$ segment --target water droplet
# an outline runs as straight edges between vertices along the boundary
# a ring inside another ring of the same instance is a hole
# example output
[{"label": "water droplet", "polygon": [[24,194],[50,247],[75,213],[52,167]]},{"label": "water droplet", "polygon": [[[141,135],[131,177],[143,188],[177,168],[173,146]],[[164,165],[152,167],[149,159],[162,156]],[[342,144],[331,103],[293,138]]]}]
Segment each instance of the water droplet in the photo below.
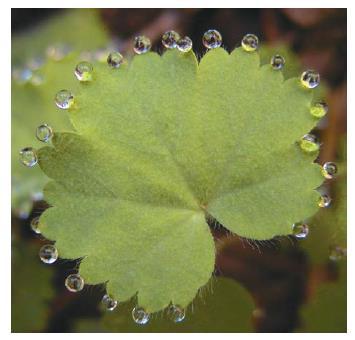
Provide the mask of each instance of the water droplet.
[{"label": "water droplet", "polygon": [[346,257],[347,250],[341,247],[336,245],[332,245],[329,250],[329,259],[332,261],[338,261]]},{"label": "water droplet", "polygon": [[328,105],[324,102],[318,102],[311,107],[310,112],[313,116],[317,118],[321,118],[325,116],[328,112]]},{"label": "water droplet", "polygon": [[33,76],[32,76],[30,81],[32,85],[38,86],[44,83],[44,77],[43,75],[38,73],[34,73]]},{"label": "water droplet", "polygon": [[192,46],[193,44],[191,39],[187,36],[184,37],[179,40],[178,39],[177,46],[178,50],[184,53],[185,53],[189,52],[192,48]]},{"label": "water droplet", "polygon": [[24,165],[28,167],[32,167],[36,165],[38,161],[36,150],[31,147],[26,147],[20,150],[20,160],[22,163]]},{"label": "water droplet", "polygon": [[50,126],[46,124],[41,124],[43,125],[38,126],[36,130],[36,136],[39,141],[43,142],[47,142],[51,139],[53,135],[53,131],[51,127]]},{"label": "water droplet", "polygon": [[211,29],[204,33],[202,40],[204,46],[209,49],[212,49],[220,47],[222,43],[222,37],[220,33],[217,30]]},{"label": "water droplet", "polygon": [[84,281],[82,277],[78,274],[71,274],[66,278],[65,283],[65,285],[68,290],[72,292],[77,292],[81,291],[84,287]]},{"label": "water droplet", "polygon": [[315,88],[319,85],[320,81],[320,74],[313,70],[308,70],[304,72],[303,72],[301,76],[301,82],[304,87],[311,89]]},{"label": "water droplet", "polygon": [[317,140],[316,136],[315,136],[311,134],[307,134],[303,136],[300,142],[300,148],[306,152],[310,152],[309,153],[318,151],[320,146]]},{"label": "water droplet", "polygon": [[330,206],[332,200],[329,196],[324,194],[325,195],[322,195],[319,199],[318,203],[319,207],[324,208],[326,208]]},{"label": "water droplet", "polygon": [[105,294],[102,299],[102,302],[107,310],[112,311],[117,307],[118,303],[118,301],[112,298],[107,294]]},{"label": "water droplet", "polygon": [[301,223],[295,223],[294,225],[293,223],[292,229],[293,235],[297,238],[302,239],[306,238],[309,232],[309,228],[307,224]]},{"label": "water droplet", "polygon": [[107,60],[107,62],[110,67],[114,68],[118,68],[123,62],[123,56],[118,52],[112,52],[108,55]]},{"label": "water droplet", "polygon": [[322,173],[325,178],[330,179],[334,178],[337,172],[337,165],[333,162],[325,162],[322,169]]},{"label": "water droplet", "polygon": [[176,323],[183,321],[185,318],[185,311],[181,306],[177,305],[170,305],[168,309],[168,315],[170,319]]},{"label": "water droplet", "polygon": [[137,36],[134,41],[134,52],[138,54],[142,54],[148,52],[151,48],[151,42],[149,38],[145,36],[141,35],[143,36]]},{"label": "water droplet", "polygon": [[42,262],[47,264],[51,264],[55,262],[58,258],[58,252],[55,246],[50,244],[42,246],[39,252],[39,256]]},{"label": "water droplet", "polygon": [[253,34],[246,34],[243,38],[241,42],[242,47],[245,51],[250,52],[257,50],[259,44],[259,40],[257,36]]},{"label": "water droplet", "polygon": [[150,314],[146,312],[143,308],[139,307],[135,307],[132,311],[132,317],[135,323],[142,325],[147,324],[150,318]]},{"label": "water droplet", "polygon": [[55,103],[59,109],[69,109],[74,103],[74,97],[72,93],[70,91],[66,90],[62,90],[58,92],[55,97]]},{"label": "water droplet", "polygon": [[41,231],[39,229],[39,216],[34,218],[33,218],[31,222],[31,227],[32,231],[33,231],[37,234],[41,234]]},{"label": "water droplet", "polygon": [[177,46],[177,41],[181,40],[180,39],[180,35],[176,32],[172,30],[164,33],[162,37],[162,43],[166,48],[171,49],[176,48]]},{"label": "water droplet", "polygon": [[270,62],[274,70],[280,70],[284,67],[285,63],[285,59],[280,55],[274,55],[271,59],[271,61]]},{"label": "water droplet", "polygon": [[87,82],[92,81],[93,75],[93,65],[90,63],[86,61],[81,61],[83,62],[78,63],[74,71],[74,73],[77,79],[82,82]]},{"label": "water droplet", "polygon": [[61,60],[65,57],[71,52],[71,48],[67,45],[65,44],[59,43],[48,47],[46,51],[46,55],[50,58],[56,61],[60,61]]}]

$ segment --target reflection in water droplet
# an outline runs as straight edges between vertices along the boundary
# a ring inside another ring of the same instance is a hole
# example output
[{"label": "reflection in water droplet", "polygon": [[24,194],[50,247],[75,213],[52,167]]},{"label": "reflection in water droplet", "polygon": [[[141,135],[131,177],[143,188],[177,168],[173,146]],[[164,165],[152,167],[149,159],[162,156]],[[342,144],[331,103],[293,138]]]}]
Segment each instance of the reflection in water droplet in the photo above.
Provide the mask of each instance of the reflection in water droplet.
[{"label": "reflection in water droplet", "polygon": [[59,109],[69,109],[74,103],[74,97],[72,93],[70,91],[66,90],[62,90],[58,92],[55,97],[55,103]]},{"label": "reflection in water droplet", "polygon": [[72,292],[77,292],[81,291],[84,287],[84,281],[82,277],[78,274],[71,274],[66,278],[65,283],[65,285],[68,290]]},{"label": "reflection in water droplet", "polygon": [[50,126],[46,124],[41,124],[43,125],[38,126],[36,130],[36,136],[39,141],[43,142],[47,142],[51,139],[53,135],[53,131],[51,127]]},{"label": "reflection in water droplet", "polygon": [[82,82],[87,82],[92,81],[93,75],[93,65],[90,63],[86,61],[81,61],[83,62],[78,63],[74,71],[74,73],[77,79]]},{"label": "reflection in water droplet", "polygon": [[123,56],[118,52],[112,52],[108,55],[107,60],[107,62],[110,67],[114,68],[118,68],[123,62]]},{"label": "reflection in water droplet", "polygon": [[313,116],[317,118],[321,118],[327,114],[328,112],[328,105],[324,102],[318,102],[311,107],[310,112]]},{"label": "reflection in water droplet", "polygon": [[67,46],[66,44],[59,43],[48,47],[46,51],[46,55],[50,58],[56,61],[60,61],[61,60],[65,57],[71,52],[71,49],[68,44]]},{"label": "reflection in water droplet", "polygon": [[300,146],[302,150],[309,153],[318,151],[320,147],[316,137],[312,134],[307,134],[303,136],[300,142]]},{"label": "reflection in water droplet", "polygon": [[148,52],[151,48],[151,43],[149,38],[145,36],[141,35],[143,36],[137,36],[134,41],[134,52],[138,54],[142,54]]},{"label": "reflection in water droplet", "polygon": [[209,49],[212,49],[220,47],[222,43],[222,37],[220,33],[217,30],[211,29],[204,33],[202,40],[204,46]]},{"label": "reflection in water droplet", "polygon": [[285,63],[285,59],[280,55],[274,55],[271,59],[271,61],[270,62],[274,70],[280,70],[284,67]]},{"label": "reflection in water droplet", "polygon": [[309,228],[307,224],[303,223],[295,223],[294,225],[293,223],[292,229],[293,235],[297,238],[302,239],[306,238],[309,232]]},{"label": "reflection in water droplet", "polygon": [[325,178],[330,179],[334,178],[337,172],[337,165],[333,162],[325,162],[322,169],[322,173]]},{"label": "reflection in water droplet", "polygon": [[143,308],[139,307],[135,307],[132,311],[132,317],[135,323],[142,325],[147,324],[150,318],[150,314],[146,312]]},{"label": "reflection in water droplet", "polygon": [[322,195],[319,199],[318,203],[319,207],[324,208],[326,208],[330,206],[332,200],[331,199],[329,196],[324,194],[325,195]]},{"label": "reflection in water droplet", "polygon": [[258,48],[259,42],[259,40],[257,36],[253,34],[246,34],[243,38],[241,42],[242,47],[245,51],[249,52],[253,52],[254,51]]},{"label": "reflection in water droplet", "polygon": [[319,85],[320,81],[320,74],[313,70],[308,70],[304,72],[303,72],[301,76],[301,82],[304,87],[311,89],[315,88]]},{"label": "reflection in water droplet", "polygon": [[118,304],[117,300],[115,300],[112,298],[107,294],[105,294],[102,299],[102,302],[106,309],[110,311],[112,311],[116,308]]},{"label": "reflection in water droplet", "polygon": [[184,53],[185,53],[189,52],[192,48],[192,46],[193,44],[191,39],[187,36],[184,37],[179,40],[178,39],[177,46],[178,50]]},{"label": "reflection in water droplet", "polygon": [[20,160],[22,164],[28,167],[32,167],[36,165],[38,161],[36,150],[31,147],[26,147],[21,150],[20,151]]},{"label": "reflection in water droplet", "polygon": [[183,321],[185,318],[185,311],[181,306],[177,305],[172,305],[168,307],[168,315],[170,319],[176,323]]},{"label": "reflection in water droplet", "polygon": [[172,30],[164,33],[162,37],[162,43],[166,48],[171,49],[176,48],[177,46],[177,41],[180,40],[180,35],[176,32]]},{"label": "reflection in water droplet", "polygon": [[332,261],[338,261],[346,257],[347,249],[341,247],[336,245],[332,245],[329,250],[329,259]]},{"label": "reflection in water droplet", "polygon": [[32,231],[33,231],[37,234],[41,234],[41,231],[39,229],[39,216],[34,218],[33,218],[31,222],[31,227]]},{"label": "reflection in water droplet", "polygon": [[55,262],[58,258],[58,252],[55,246],[50,244],[42,246],[39,252],[39,256],[42,262],[47,264],[51,264]]}]

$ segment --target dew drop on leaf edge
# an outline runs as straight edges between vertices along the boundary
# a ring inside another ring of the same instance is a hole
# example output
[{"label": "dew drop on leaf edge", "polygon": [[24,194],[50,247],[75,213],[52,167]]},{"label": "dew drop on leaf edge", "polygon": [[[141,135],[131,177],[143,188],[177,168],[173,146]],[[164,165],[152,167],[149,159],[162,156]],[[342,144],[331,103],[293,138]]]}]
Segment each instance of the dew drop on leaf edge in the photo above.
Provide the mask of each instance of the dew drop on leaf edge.
[{"label": "dew drop on leaf edge", "polygon": [[35,166],[38,162],[38,160],[37,153],[35,149],[31,147],[26,147],[22,149],[21,149],[19,153],[20,155],[20,159],[21,163],[27,167],[31,167]]},{"label": "dew drop on leaf edge", "polygon": [[90,63],[86,61],[82,61],[77,64],[75,68],[74,73],[77,79],[82,82],[88,82],[92,81],[93,77],[93,65]]},{"label": "dew drop on leaf edge", "polygon": [[318,102],[313,105],[310,110],[311,115],[317,118],[321,118],[325,116],[328,112],[329,109],[327,104],[325,102],[321,101],[322,102]]},{"label": "dew drop on leaf edge", "polygon": [[55,103],[58,108],[63,109],[68,109],[72,107],[74,103],[74,97],[72,93],[68,90],[62,90],[58,92],[55,97]]},{"label": "dew drop on leaf edge", "polygon": [[209,49],[212,49],[220,47],[222,43],[222,35],[218,31],[214,29],[210,29],[204,33],[202,40],[204,46]]},{"label": "dew drop on leaf edge", "polygon": [[146,312],[143,308],[139,307],[135,307],[132,311],[132,317],[135,323],[141,325],[147,324],[148,323],[150,318],[150,314]]},{"label": "dew drop on leaf edge", "polygon": [[36,128],[36,136],[38,140],[42,142],[49,142],[53,135],[53,131],[51,127],[47,124],[42,124]]},{"label": "dew drop on leaf edge", "polygon": [[58,258],[58,252],[55,246],[50,244],[46,244],[48,245],[44,245],[40,248],[39,255],[40,258],[43,263],[50,264],[54,263]]},{"label": "dew drop on leaf edge", "polygon": [[135,37],[134,41],[134,45],[133,49],[136,54],[143,54],[148,52],[151,48],[151,42],[149,38],[143,35]]},{"label": "dew drop on leaf edge", "polygon": [[319,197],[318,206],[322,208],[326,208],[330,206],[332,200],[330,196],[325,194]]},{"label": "dew drop on leaf edge", "polygon": [[30,224],[32,231],[36,233],[37,234],[41,234],[41,232],[39,228],[39,216],[33,218]]},{"label": "dew drop on leaf edge", "polygon": [[177,49],[182,52],[185,53],[189,52],[192,48],[192,46],[193,44],[191,39],[188,36],[184,36],[186,37],[180,39],[177,43]]},{"label": "dew drop on leaf edge", "polygon": [[181,306],[177,305],[172,305],[168,307],[168,315],[171,320],[176,323],[182,322],[185,318],[185,311]]},{"label": "dew drop on leaf edge", "polygon": [[70,274],[66,279],[65,281],[65,285],[67,289],[71,292],[77,292],[81,291],[84,287],[84,281],[82,277],[78,274]]},{"label": "dew drop on leaf edge", "polygon": [[292,232],[295,237],[299,239],[303,239],[307,237],[309,232],[309,228],[307,224],[303,223],[294,223],[292,227]]},{"label": "dew drop on leaf edge", "polygon": [[102,299],[102,304],[104,305],[105,309],[109,311],[113,311],[117,306],[118,305],[118,301],[114,299],[109,295],[107,294],[105,294]]},{"label": "dew drop on leaf edge", "polygon": [[301,84],[306,88],[312,89],[317,87],[320,83],[320,74],[313,70],[308,70],[304,72],[303,72],[301,76]]},{"label": "dew drop on leaf edge", "polygon": [[334,178],[337,172],[337,165],[333,162],[325,162],[322,168],[322,172],[323,176],[327,179],[331,179]]},{"label": "dew drop on leaf edge", "polygon": [[118,52],[110,52],[107,58],[107,63],[110,67],[115,68],[119,68],[122,63],[123,63],[123,59],[124,59],[122,55]]},{"label": "dew drop on leaf edge", "polygon": [[316,137],[312,134],[305,134],[300,141],[300,146],[302,150],[308,153],[310,153],[318,151],[320,147]]},{"label": "dew drop on leaf edge", "polygon": [[176,32],[172,30],[164,33],[162,37],[162,43],[164,47],[169,49],[173,49],[177,47],[177,43],[180,39],[180,35]]},{"label": "dew drop on leaf edge", "polygon": [[252,52],[257,50],[259,45],[259,40],[257,36],[253,34],[246,34],[243,38],[241,42],[242,48],[246,51],[248,52]]},{"label": "dew drop on leaf edge", "polygon": [[280,55],[274,55],[271,59],[270,63],[274,70],[280,70],[284,67],[285,63],[285,59]]}]

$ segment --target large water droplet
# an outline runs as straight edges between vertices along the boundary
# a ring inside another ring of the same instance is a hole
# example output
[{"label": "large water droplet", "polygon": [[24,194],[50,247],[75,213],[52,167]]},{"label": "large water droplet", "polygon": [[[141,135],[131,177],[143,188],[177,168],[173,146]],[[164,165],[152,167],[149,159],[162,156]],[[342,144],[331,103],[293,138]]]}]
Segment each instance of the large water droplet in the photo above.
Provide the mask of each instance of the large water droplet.
[{"label": "large water droplet", "polygon": [[37,154],[35,149],[31,147],[26,147],[22,149],[21,148],[19,155],[20,153],[20,160],[22,164],[28,167],[32,167],[36,165],[38,161],[38,159]]},{"label": "large water droplet", "polygon": [[181,40],[180,39],[180,35],[176,32],[172,30],[164,33],[162,37],[162,43],[166,48],[171,49],[176,48],[177,46],[177,41]]},{"label": "large water droplet", "polygon": [[42,262],[47,264],[51,264],[55,262],[58,258],[58,252],[55,246],[50,244],[42,246],[39,252],[39,256]]},{"label": "large water droplet", "polygon": [[338,261],[346,257],[347,250],[346,249],[341,247],[337,245],[332,245],[329,250],[329,259],[332,261]]},{"label": "large water droplet", "polygon": [[295,223],[294,225],[293,223],[292,229],[293,235],[297,238],[302,239],[306,238],[309,232],[309,228],[307,224],[303,223]]},{"label": "large water droplet", "polygon": [[72,93],[70,91],[66,90],[62,90],[58,92],[55,97],[55,103],[59,109],[69,109],[74,103],[74,97]]},{"label": "large water droplet", "polygon": [[145,36],[141,35],[142,36],[137,36],[134,41],[134,52],[138,54],[142,54],[148,52],[151,48],[151,43],[149,38]]},{"label": "large water droplet", "polygon": [[117,307],[118,303],[118,301],[112,298],[107,294],[105,294],[102,299],[102,302],[105,307],[107,310],[112,311]]},{"label": "large water droplet", "polygon": [[303,136],[300,142],[300,146],[302,150],[309,153],[318,151],[320,147],[316,137],[312,134],[307,134]]},{"label": "large water droplet", "polygon": [[271,61],[270,62],[274,70],[280,70],[284,67],[285,63],[285,59],[280,55],[274,55],[271,59]]},{"label": "large water droplet", "polygon": [[184,53],[185,53],[189,52],[192,48],[192,46],[193,44],[191,39],[187,36],[184,37],[179,40],[178,39],[177,46],[178,50]]},{"label": "large water droplet", "polygon": [[46,55],[50,58],[56,61],[60,61],[61,60],[65,57],[71,52],[71,48],[67,45],[62,43],[58,43],[54,45],[48,47],[46,51]]},{"label": "large water droplet", "polygon": [[317,87],[319,85],[320,81],[320,74],[313,70],[308,70],[304,72],[303,72],[301,76],[301,82],[304,87],[312,89]]},{"label": "large water droplet", "polygon": [[143,308],[139,307],[135,307],[132,311],[132,317],[135,323],[142,325],[147,324],[150,318],[150,314],[146,312]]},{"label": "large water droplet", "polygon": [[33,231],[37,234],[41,234],[41,232],[39,228],[39,216],[38,216],[34,218],[33,218],[30,225],[31,225],[31,227],[32,231]]},{"label": "large water droplet", "polygon": [[333,162],[325,162],[322,169],[322,173],[325,178],[330,179],[334,178],[337,172],[337,165]]},{"label": "large water droplet", "polygon": [[185,318],[185,311],[181,306],[177,305],[172,305],[168,307],[168,315],[170,319],[176,323],[183,321]]},{"label": "large water droplet", "polygon": [[250,52],[257,50],[259,44],[259,40],[257,36],[253,34],[246,34],[243,38],[241,42],[242,47],[245,51]]},{"label": "large water droplet", "polygon": [[38,126],[36,130],[36,136],[39,141],[44,142],[49,142],[53,135],[53,131],[51,127],[50,126],[46,124],[41,124],[43,125]]},{"label": "large water droplet", "polygon": [[108,56],[107,58],[107,62],[110,67],[115,68],[119,68],[120,66],[123,62],[123,56],[118,52],[111,52]]},{"label": "large water droplet", "polygon": [[319,207],[324,208],[326,208],[330,206],[332,200],[331,200],[330,196],[329,196],[325,194],[323,195],[319,198],[319,199],[318,203]]},{"label": "large water droplet", "polygon": [[82,277],[78,274],[71,274],[66,278],[65,283],[65,285],[68,290],[72,292],[77,292],[81,291],[84,287],[84,281]]},{"label": "large water droplet", "polygon": [[222,43],[222,37],[220,33],[216,30],[214,29],[210,29],[204,33],[202,40],[204,46],[209,49],[212,49],[220,47]]},{"label": "large water droplet", "polygon": [[324,102],[323,101],[315,104],[311,107],[310,112],[313,116],[317,118],[321,118],[325,116],[328,112],[328,105]]},{"label": "large water droplet", "polygon": [[78,63],[74,71],[74,73],[77,79],[82,82],[87,82],[92,81],[93,77],[93,65],[90,63],[86,61],[81,61],[83,62]]}]

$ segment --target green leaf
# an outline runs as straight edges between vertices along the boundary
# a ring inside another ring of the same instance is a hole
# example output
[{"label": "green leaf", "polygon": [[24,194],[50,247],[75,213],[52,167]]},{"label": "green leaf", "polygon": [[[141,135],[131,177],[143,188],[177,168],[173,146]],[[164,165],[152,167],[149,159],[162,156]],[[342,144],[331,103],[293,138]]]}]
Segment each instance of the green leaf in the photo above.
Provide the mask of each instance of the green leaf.
[{"label": "green leaf", "polygon": [[126,300],[137,292],[139,303],[150,311],[158,311],[171,302],[185,306],[192,300],[197,290],[207,282],[214,268],[214,246],[204,215],[210,214],[231,231],[249,238],[266,239],[291,233],[292,224],[314,214],[318,210],[316,188],[322,183],[322,178],[319,165],[312,163],[317,154],[306,154],[300,150],[297,141],[318,123],[309,113],[313,91],[302,87],[296,78],[283,81],[282,73],[273,70],[270,65],[260,66],[259,54],[236,49],[230,54],[221,48],[208,52],[198,64],[194,53],[183,54],[176,51],[168,51],[161,57],[154,53],[136,56],[129,65],[124,65],[117,70],[98,65],[93,83],[82,87],[76,96],[76,106],[68,113],[77,133],[56,133],[51,147],[42,148],[39,152],[41,169],[53,180],[45,189],[46,200],[53,206],[42,215],[40,223],[45,236],[56,241],[61,256],[70,258],[85,257],[79,271],[90,284],[108,281],[107,290],[119,300]]}]

